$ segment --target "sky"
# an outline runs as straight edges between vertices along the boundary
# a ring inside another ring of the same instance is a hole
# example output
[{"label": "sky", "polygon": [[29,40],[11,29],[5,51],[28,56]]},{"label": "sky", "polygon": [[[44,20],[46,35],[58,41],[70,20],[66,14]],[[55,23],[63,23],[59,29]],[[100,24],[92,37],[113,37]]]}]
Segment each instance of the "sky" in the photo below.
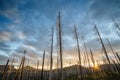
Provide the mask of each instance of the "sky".
[{"label": "sky", "polygon": [[81,54],[85,52],[82,39],[81,40],[81,35],[84,35],[87,48],[88,54],[90,49],[92,50],[95,57],[98,60],[103,58],[104,57],[100,55],[104,52],[102,52],[102,48],[95,32],[94,28],[94,24],[96,24],[99,31],[109,54],[110,57],[111,52],[106,40],[108,38],[112,45],[115,51],[119,52],[120,44],[120,38],[115,31],[119,31],[113,26],[115,26],[111,18],[115,18],[115,20],[120,26],[120,0],[0,0],[0,64],[5,64],[8,58],[12,59],[14,56],[14,63],[18,64],[23,56],[23,51],[26,50],[27,52],[26,56],[27,58],[26,64],[34,65],[35,66],[36,64],[39,59],[41,64],[42,60],[42,56],[44,49],[46,52],[46,66],[48,65],[49,61],[50,51],[51,37],[52,31],[51,33],[51,29],[53,26],[55,31],[54,36],[54,50],[53,54],[54,60],[54,65],[56,65],[57,51],[56,33],[57,21],[58,13],[60,10],[61,14],[62,38],[63,46],[63,65],[76,64],[78,60],[77,57],[78,53],[77,52],[76,43],[73,32],[73,27],[76,26],[78,34],[80,47],[81,51]]}]

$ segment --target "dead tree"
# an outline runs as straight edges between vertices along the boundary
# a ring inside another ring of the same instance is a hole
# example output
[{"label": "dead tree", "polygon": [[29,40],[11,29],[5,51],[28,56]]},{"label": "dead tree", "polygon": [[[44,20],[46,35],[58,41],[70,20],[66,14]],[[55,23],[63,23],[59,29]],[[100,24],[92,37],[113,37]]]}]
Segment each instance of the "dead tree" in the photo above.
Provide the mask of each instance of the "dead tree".
[{"label": "dead tree", "polygon": [[8,59],[3,72],[1,76],[1,79],[4,80],[5,75],[7,71],[9,62],[9,59]]},{"label": "dead tree", "polygon": [[95,67],[95,62],[93,54],[90,48],[91,59],[94,67]]},{"label": "dead tree", "polygon": [[22,59],[18,69],[17,68],[16,74],[14,78],[14,80],[19,80],[19,75],[20,71],[23,61],[23,59]]},{"label": "dead tree", "polygon": [[115,28],[118,30],[116,32],[120,38],[120,28],[118,24],[113,17],[112,19],[115,25]]},{"label": "dead tree", "polygon": [[116,56],[111,44],[109,40],[107,39],[108,44],[114,56],[116,61],[117,61],[117,64],[119,64],[119,62]]},{"label": "dead tree", "polygon": [[7,76],[7,80],[9,80],[9,77],[12,72],[12,68],[14,60],[14,56],[11,62],[10,70],[8,72]]},{"label": "dead tree", "polygon": [[43,76],[44,64],[45,56],[45,52],[44,50],[43,55],[42,66],[41,76],[41,80],[43,80]]},{"label": "dead tree", "polygon": [[23,80],[23,73],[24,69],[25,59],[26,50],[24,50],[24,55],[22,65],[20,76],[20,80]]},{"label": "dead tree", "polygon": [[18,69],[15,76],[14,80],[22,80],[23,78],[23,74],[24,68],[25,58],[26,50],[24,50],[24,57],[22,59]]},{"label": "dead tree", "polygon": [[88,68],[89,66],[88,70],[88,74],[92,73],[91,72],[90,66],[90,62],[88,54],[86,45],[85,40],[83,35],[82,34],[82,38],[85,50],[85,54],[87,58]]},{"label": "dead tree", "polygon": [[38,70],[39,66],[39,59],[37,63],[36,75],[37,80],[39,80],[39,73],[38,75],[39,72],[39,68]]},{"label": "dead tree", "polygon": [[52,28],[52,37],[51,46],[50,59],[50,71],[49,76],[49,80],[52,80],[52,72],[53,60],[52,53],[53,55],[53,38],[54,32],[54,28]]},{"label": "dead tree", "polygon": [[118,53],[116,51],[116,55],[120,63],[120,57]]},{"label": "dead tree", "polygon": [[74,33],[75,39],[77,43],[78,56],[79,60],[79,68],[80,72],[79,70],[80,74],[81,80],[83,80],[82,70],[81,61],[81,56],[79,44],[78,35],[76,27],[74,25]]},{"label": "dead tree", "polygon": [[115,61],[113,60],[112,60],[114,64],[115,68],[118,73],[120,73],[120,71]]},{"label": "dead tree", "polygon": [[116,19],[112,18],[116,28],[120,31],[120,27],[119,26],[115,20]]},{"label": "dead tree", "polygon": [[61,18],[60,20],[61,16],[60,18],[60,13],[59,11],[58,18],[58,24],[57,28],[58,36],[58,43],[59,51],[58,51],[60,55],[60,79],[63,80],[63,67],[62,54],[62,35],[61,31],[62,33],[61,28]]},{"label": "dead tree", "polygon": [[99,38],[100,42],[102,46],[102,48],[106,57],[109,64],[110,64],[110,59],[109,58],[105,47],[103,41],[97,28],[95,24],[94,26],[95,30]]}]

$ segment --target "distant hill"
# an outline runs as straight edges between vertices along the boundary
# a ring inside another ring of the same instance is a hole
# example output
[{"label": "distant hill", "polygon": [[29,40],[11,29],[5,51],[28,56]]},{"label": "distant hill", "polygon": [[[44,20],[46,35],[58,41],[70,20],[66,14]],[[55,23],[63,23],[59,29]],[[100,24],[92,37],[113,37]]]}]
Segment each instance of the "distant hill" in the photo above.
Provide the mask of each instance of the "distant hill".
[{"label": "distant hill", "polygon": [[[17,70],[13,67],[15,66],[9,65],[7,66],[7,70],[15,71]],[[0,65],[0,72],[3,72],[5,68],[5,65]]]},{"label": "distant hill", "polygon": [[24,70],[34,70],[36,69],[32,67],[27,65],[27,66],[24,67]]},{"label": "distant hill", "polygon": [[[79,69],[79,66],[77,65],[73,65],[71,66],[65,67],[63,68],[63,72],[72,73],[77,73]],[[115,66],[116,65],[110,64],[105,64],[98,66],[103,69],[109,68],[107,67],[109,66],[111,66],[109,67],[113,69]],[[30,66],[29,67],[28,65],[24,67],[24,71],[36,71],[36,68],[34,68]],[[13,67],[15,66],[8,65],[7,70],[8,70],[12,69],[10,70],[15,71],[17,70]],[[0,65],[0,72],[2,72],[4,70],[5,66],[6,65]],[[53,72],[55,72],[55,73],[60,71],[60,69],[54,69]],[[83,72],[86,68],[84,67],[82,67]],[[48,72],[50,71],[48,70],[43,70]],[[120,66],[120,65],[117,64],[117,66]],[[93,68],[92,66],[91,69]],[[40,69],[39,71],[41,71]]]}]

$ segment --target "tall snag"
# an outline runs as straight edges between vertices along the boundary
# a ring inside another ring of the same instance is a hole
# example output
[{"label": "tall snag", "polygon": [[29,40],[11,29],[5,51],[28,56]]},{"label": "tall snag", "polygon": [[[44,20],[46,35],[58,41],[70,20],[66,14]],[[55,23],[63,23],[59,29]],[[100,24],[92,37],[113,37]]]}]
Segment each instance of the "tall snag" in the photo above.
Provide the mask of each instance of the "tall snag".
[{"label": "tall snag", "polygon": [[116,32],[120,38],[120,28],[118,24],[117,23],[113,17],[112,19],[115,25],[115,28],[117,28],[117,31]]},{"label": "tall snag", "polygon": [[113,54],[115,59],[117,62],[118,65],[119,63],[119,62],[116,56],[111,44],[109,40],[107,39],[108,44]]},{"label": "tall snag", "polygon": [[16,74],[14,78],[14,80],[20,80],[18,79],[19,77],[20,70],[22,65],[23,59],[22,59],[20,64],[16,72]]},{"label": "tall snag", "polygon": [[50,71],[49,76],[49,80],[52,80],[52,71],[53,59],[52,55],[53,53],[53,38],[54,32],[54,28],[52,26],[52,37],[51,46],[50,59]]},{"label": "tall snag", "polygon": [[9,62],[9,59],[8,59],[3,72],[1,76],[1,79],[4,80],[4,77],[7,71],[8,66]]},{"label": "tall snag", "polygon": [[24,50],[24,55],[22,65],[20,76],[20,80],[23,80],[23,73],[24,69],[25,59],[26,50]]},{"label": "tall snag", "polygon": [[87,59],[88,67],[89,67],[88,70],[88,74],[90,74],[91,73],[90,62],[88,54],[86,45],[85,40],[83,35],[82,34],[82,38],[85,50],[85,54]]},{"label": "tall snag", "polygon": [[116,51],[116,55],[120,63],[120,57],[118,53]]},{"label": "tall snag", "polygon": [[116,28],[120,31],[120,27],[119,26],[115,20],[116,19],[112,18]]},{"label": "tall snag", "polygon": [[44,63],[45,56],[45,52],[44,50],[43,55],[42,66],[41,77],[41,79],[39,80],[43,80],[43,75]]},{"label": "tall snag", "polygon": [[80,52],[79,43],[77,31],[75,25],[74,28],[74,34],[77,44],[78,53],[79,63],[80,74],[81,80],[83,80],[82,70],[81,61],[81,56]]},{"label": "tall snag", "polygon": [[90,48],[91,59],[94,67],[95,67],[95,62],[93,54]]},{"label": "tall snag", "polygon": [[103,49],[105,55],[109,64],[110,64],[110,59],[109,58],[105,47],[103,41],[97,28],[95,24],[94,26],[95,30],[98,36]]},{"label": "tall snag", "polygon": [[9,80],[9,78],[12,72],[12,68],[14,60],[14,56],[11,62],[11,64],[9,68],[10,68],[7,75],[7,80]]},{"label": "tall snag", "polygon": [[39,59],[37,63],[36,75],[36,79],[39,80],[39,68],[38,70],[39,66]]},{"label": "tall snag", "polygon": [[14,78],[14,80],[22,80],[23,78],[23,72],[24,68],[25,58],[26,51],[24,49],[24,57],[22,59],[18,69],[16,72],[16,74]]},{"label": "tall snag", "polygon": [[60,13],[59,11],[58,18],[58,24],[57,28],[58,36],[58,46],[59,48],[58,53],[60,53],[60,76],[61,80],[63,80],[63,67],[62,54],[62,36],[61,31],[62,33],[61,28],[61,24]]}]

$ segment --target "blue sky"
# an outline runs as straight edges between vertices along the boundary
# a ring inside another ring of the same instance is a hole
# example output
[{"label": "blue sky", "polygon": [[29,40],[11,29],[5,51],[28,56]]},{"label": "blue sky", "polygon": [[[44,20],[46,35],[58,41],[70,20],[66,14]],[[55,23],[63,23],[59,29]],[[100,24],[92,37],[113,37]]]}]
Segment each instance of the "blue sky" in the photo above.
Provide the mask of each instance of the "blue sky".
[{"label": "blue sky", "polygon": [[[6,61],[9,57],[14,56],[19,60],[20,60],[23,55],[23,49],[27,50],[28,54],[27,55],[28,59],[30,59],[34,60],[39,59],[41,60],[43,50],[47,50],[47,57],[49,57],[51,34],[51,27],[56,27],[57,25],[57,21],[58,11],[61,11],[61,21],[63,34],[63,50],[64,64],[66,64],[76,56],[77,56],[77,53],[75,47],[76,44],[73,35],[73,26],[76,25],[79,36],[81,51],[84,52],[84,49],[81,38],[81,34],[85,35],[85,40],[88,50],[88,52],[91,48],[98,56],[101,51],[101,47],[99,41],[96,40],[96,35],[94,34],[95,32],[93,29],[94,23],[98,25],[97,26],[106,45],[107,48],[108,46],[106,40],[106,38],[108,38],[116,51],[119,51],[120,46],[120,40],[119,36],[118,36],[115,31],[118,30],[114,28],[114,23],[113,25],[112,17],[114,17],[117,23],[120,24],[120,0],[18,0],[0,0],[0,60],[2,64],[6,62]],[[55,50],[54,51],[54,56],[56,60],[56,38],[54,35],[54,46]],[[32,63],[37,63],[37,60]],[[73,59],[73,63],[76,63]],[[108,52],[110,52],[109,49],[108,47]],[[17,59],[16,62],[17,64]]]}]

